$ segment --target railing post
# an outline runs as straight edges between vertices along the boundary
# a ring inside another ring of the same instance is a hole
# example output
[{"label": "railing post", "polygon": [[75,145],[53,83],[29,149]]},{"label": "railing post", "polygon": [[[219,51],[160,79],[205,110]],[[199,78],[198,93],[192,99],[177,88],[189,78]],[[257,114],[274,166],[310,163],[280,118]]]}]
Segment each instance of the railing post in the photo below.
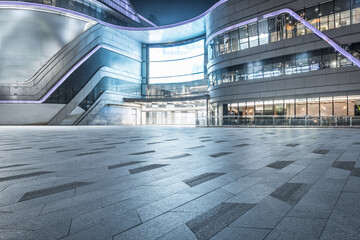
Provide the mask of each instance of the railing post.
[{"label": "railing post", "polygon": [[350,117],[350,127],[352,127],[352,117]]},{"label": "railing post", "polygon": [[273,115],[273,127],[275,127],[275,117]]},{"label": "railing post", "polygon": [[305,116],[305,127],[307,127],[307,117],[309,116]]},{"label": "railing post", "polygon": [[337,118],[338,117],[334,116],[335,125],[337,128]]}]

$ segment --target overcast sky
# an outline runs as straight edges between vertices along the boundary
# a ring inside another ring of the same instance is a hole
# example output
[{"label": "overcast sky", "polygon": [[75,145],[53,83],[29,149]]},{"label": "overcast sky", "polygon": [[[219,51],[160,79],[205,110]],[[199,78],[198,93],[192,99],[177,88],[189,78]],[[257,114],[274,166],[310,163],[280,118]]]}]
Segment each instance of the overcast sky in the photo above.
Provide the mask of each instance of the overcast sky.
[{"label": "overcast sky", "polygon": [[[132,5],[138,13],[159,25],[166,25],[179,22],[190,19],[199,15],[204,12],[217,2],[219,0],[131,0]],[[155,20],[153,16],[157,17]]]}]

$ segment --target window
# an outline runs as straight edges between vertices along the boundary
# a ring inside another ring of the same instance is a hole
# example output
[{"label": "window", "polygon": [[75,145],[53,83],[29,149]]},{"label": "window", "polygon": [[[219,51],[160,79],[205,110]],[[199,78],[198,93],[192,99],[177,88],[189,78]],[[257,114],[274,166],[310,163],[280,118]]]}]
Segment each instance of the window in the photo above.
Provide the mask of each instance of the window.
[{"label": "window", "polygon": [[296,99],[296,116],[303,116],[307,115],[306,112],[306,99]]},{"label": "window", "polygon": [[320,100],[320,115],[323,116],[329,116],[333,115],[332,97],[321,97]]},{"label": "window", "polygon": [[334,1],[335,19],[335,28],[337,28],[345,26],[350,25],[351,21],[350,16],[350,0],[336,0]]},{"label": "window", "polygon": [[347,97],[345,96],[336,96],[338,97],[334,97],[334,115],[339,116],[347,116]]},{"label": "window", "polygon": [[231,53],[231,45],[230,34],[225,34],[224,37],[225,50],[224,51],[225,54],[230,53]]},{"label": "window", "polygon": [[224,35],[220,36],[219,36],[217,40],[218,50],[219,48],[218,56],[223,55],[225,51],[224,40]]},{"label": "window", "polygon": [[[320,23],[319,14],[319,6],[315,5],[317,6],[310,7],[305,9],[305,20],[306,20],[313,26],[317,29],[319,29],[319,21]],[[306,34],[309,34],[313,32],[310,29],[306,28]]]},{"label": "window", "polygon": [[268,29],[269,29],[268,31],[270,35],[270,42],[274,42],[278,41],[277,36],[276,26],[275,22],[275,18],[271,18],[269,19],[268,20]]},{"label": "window", "polygon": [[327,69],[328,68],[335,68],[337,67],[336,54],[335,50],[332,48],[326,48],[328,49],[323,49],[321,50],[322,54],[322,59],[321,66],[319,67]]},{"label": "window", "polygon": [[310,71],[312,71],[319,70],[320,68],[321,56],[321,50],[317,50],[309,52],[308,58],[309,56],[309,60],[308,63],[309,61]]},{"label": "window", "polygon": [[204,38],[195,42],[181,45],[161,47],[149,47],[149,83],[152,84],[167,83],[186,82],[204,79]]},{"label": "window", "polygon": [[259,21],[258,25],[259,31],[259,41],[260,45],[268,44],[269,42],[268,24],[268,23],[266,19],[265,20]]},{"label": "window", "polygon": [[238,51],[239,49],[239,33],[237,28],[236,30],[235,30],[230,33],[231,37],[231,46],[232,52]]},{"label": "window", "polygon": [[320,30],[323,31],[331,29],[335,28],[334,27],[334,3],[333,1],[321,4],[320,5],[320,14],[319,12],[320,20]]},{"label": "window", "polygon": [[319,116],[319,98],[309,98],[307,99],[308,109],[308,115],[313,116]]},{"label": "window", "polygon": [[264,115],[264,106],[263,101],[259,101],[255,102],[255,115]]},{"label": "window", "polygon": [[284,101],[282,100],[274,100],[274,110],[273,115],[284,115]]},{"label": "window", "polygon": [[[301,36],[305,35],[305,27],[301,22],[297,21],[296,26],[296,36]],[[303,18],[305,17],[305,13],[304,10],[300,10],[302,11],[298,11],[296,12],[299,16]]]},{"label": "window", "polygon": [[295,19],[291,16],[288,14],[285,15],[286,27],[286,38],[289,39],[295,37]]},{"label": "window", "polygon": [[296,73],[295,55],[286,55],[288,56],[284,56],[284,60],[285,74],[291,74]]},{"label": "window", "polygon": [[246,105],[246,115],[254,115],[254,102],[247,102]]},{"label": "window", "polygon": [[251,23],[253,24],[249,24],[249,39],[250,47],[254,47],[258,46],[259,42],[258,41],[258,32],[257,25],[259,24],[255,23]]},{"label": "window", "polygon": [[264,101],[264,108],[263,115],[274,115],[274,102],[272,101]]},{"label": "window", "polygon": [[246,26],[239,28],[240,38],[240,48],[241,50],[246,49],[249,47],[248,41],[249,43],[248,34],[248,27]]},{"label": "window", "polygon": [[278,76],[283,74],[283,59],[282,57],[278,57],[273,59],[273,74],[274,76]]},{"label": "window", "polygon": [[295,116],[295,103],[294,99],[286,99],[288,100],[284,100],[284,115],[289,116]]},{"label": "window", "polygon": [[270,77],[272,77],[274,75],[273,70],[273,62],[272,60],[274,59],[268,59],[263,61],[264,63],[264,69],[263,74],[265,78]]},{"label": "window", "polygon": [[360,23],[360,0],[352,0],[352,23],[355,24]]},{"label": "window", "polygon": [[309,57],[307,53],[296,54],[296,71],[297,73],[304,72],[308,72],[309,70],[309,62],[308,64]]}]

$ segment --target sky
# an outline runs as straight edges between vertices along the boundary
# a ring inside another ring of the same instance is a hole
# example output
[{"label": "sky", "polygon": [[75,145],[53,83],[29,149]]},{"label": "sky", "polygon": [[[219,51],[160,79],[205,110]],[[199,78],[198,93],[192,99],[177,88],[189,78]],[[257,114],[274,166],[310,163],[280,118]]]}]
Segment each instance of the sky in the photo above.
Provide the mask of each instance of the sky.
[{"label": "sky", "polygon": [[131,0],[132,5],[139,14],[147,18],[153,22],[158,25],[166,25],[175,23],[187,20],[197,16],[209,9],[209,8],[219,1],[217,0]]}]

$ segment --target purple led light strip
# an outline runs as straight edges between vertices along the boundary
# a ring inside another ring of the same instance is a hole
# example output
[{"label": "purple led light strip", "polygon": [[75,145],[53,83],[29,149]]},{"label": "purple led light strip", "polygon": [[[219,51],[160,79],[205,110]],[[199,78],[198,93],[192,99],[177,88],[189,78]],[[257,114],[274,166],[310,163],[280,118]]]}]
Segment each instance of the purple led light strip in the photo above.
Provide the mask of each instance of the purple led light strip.
[{"label": "purple led light strip", "polygon": [[98,45],[83,58],[66,73],[45,95],[39,100],[0,100],[1,105],[2,104],[10,103],[21,104],[37,104],[42,103],[47,100],[47,99],[61,84],[65,82],[66,79],[88,59],[101,48],[106,49],[119,54],[129,57],[138,61],[140,61],[139,60],[132,57],[116,50],[110,47],[103,45]]},{"label": "purple led light strip", "polygon": [[[276,16],[283,13],[287,13],[289,14],[309,29],[315,34],[319,37],[325,41],[337,51],[339,52],[357,66],[360,67],[360,61],[353,56],[342,48],[327,36],[323,33],[317,29],[308,22],[302,18],[300,16],[290,9],[283,9],[278,11],[267,14],[262,16],[262,19],[267,19],[267,18]],[[233,29],[259,20],[258,18],[254,18],[247,21],[230,26],[219,31],[209,36],[206,42],[206,44],[207,44],[217,36]]]}]

